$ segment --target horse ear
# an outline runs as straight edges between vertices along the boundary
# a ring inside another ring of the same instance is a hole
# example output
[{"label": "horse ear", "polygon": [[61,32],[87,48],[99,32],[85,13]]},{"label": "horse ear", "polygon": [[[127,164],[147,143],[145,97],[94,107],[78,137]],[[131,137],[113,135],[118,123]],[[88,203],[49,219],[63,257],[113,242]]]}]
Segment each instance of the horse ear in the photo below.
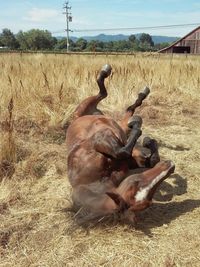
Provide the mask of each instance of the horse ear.
[{"label": "horse ear", "polygon": [[107,195],[114,201],[117,206],[119,206],[119,211],[123,211],[129,208],[129,206],[125,201],[119,194],[111,192],[106,192]]}]

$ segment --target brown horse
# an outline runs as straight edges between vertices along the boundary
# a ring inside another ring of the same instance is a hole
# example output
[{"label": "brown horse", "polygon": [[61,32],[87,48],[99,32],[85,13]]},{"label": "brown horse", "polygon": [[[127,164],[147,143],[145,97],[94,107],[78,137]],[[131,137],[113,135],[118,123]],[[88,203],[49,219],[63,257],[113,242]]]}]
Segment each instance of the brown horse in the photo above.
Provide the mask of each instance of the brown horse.
[{"label": "brown horse", "polygon": [[[104,115],[97,107],[98,103],[107,96],[107,92],[104,83],[105,78],[109,76],[111,72],[111,67],[107,64],[101,71],[97,80],[99,88],[99,93],[95,96],[89,97],[82,101],[75,111],[74,115],[74,119],[67,131],[66,139],[68,150],[68,177],[73,189],[73,202],[77,208],[85,208],[90,213],[99,216],[114,213],[118,211],[134,219],[134,212],[147,208],[150,204],[156,189],[160,183],[170,175],[174,170],[174,164],[170,161],[159,162],[158,146],[156,141],[147,137],[143,140],[143,146],[138,146],[136,143],[141,134],[142,119],[138,116],[133,116],[136,108],[140,106],[149,93],[149,89],[145,88],[139,95],[134,104],[128,107],[121,121],[117,122],[111,118]],[[131,175],[131,171],[139,167],[144,167],[151,168],[139,174]]]}]

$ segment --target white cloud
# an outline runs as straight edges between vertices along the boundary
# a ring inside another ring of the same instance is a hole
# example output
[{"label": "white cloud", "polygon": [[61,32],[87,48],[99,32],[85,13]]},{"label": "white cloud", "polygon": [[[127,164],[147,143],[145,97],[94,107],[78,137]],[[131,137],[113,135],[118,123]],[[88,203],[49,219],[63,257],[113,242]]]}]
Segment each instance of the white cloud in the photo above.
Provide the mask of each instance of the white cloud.
[{"label": "white cloud", "polygon": [[24,21],[25,20],[33,22],[45,22],[50,20],[51,19],[56,19],[59,15],[58,11],[57,11],[53,9],[46,9],[32,8],[28,13],[26,17],[24,17]]}]

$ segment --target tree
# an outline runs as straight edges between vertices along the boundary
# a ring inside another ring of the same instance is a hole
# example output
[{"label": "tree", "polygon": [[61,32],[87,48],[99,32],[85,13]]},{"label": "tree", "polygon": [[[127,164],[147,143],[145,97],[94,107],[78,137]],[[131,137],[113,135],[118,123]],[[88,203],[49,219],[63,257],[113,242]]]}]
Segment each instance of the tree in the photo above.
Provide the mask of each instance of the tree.
[{"label": "tree", "polygon": [[53,49],[57,41],[57,39],[53,37],[52,36],[50,32],[46,30],[33,29],[29,31],[24,33],[23,36],[20,32],[20,37],[23,45],[24,44],[28,49],[35,50],[40,50]]},{"label": "tree", "polygon": [[[52,36],[50,32],[46,30],[33,29],[26,32],[21,31],[20,30],[16,36],[8,29],[4,29],[0,36],[0,46],[7,47],[11,49],[19,48],[23,50],[51,50],[55,49],[59,50],[63,50],[67,49],[67,38],[63,38],[59,40]],[[133,51],[147,51],[151,50],[155,51],[165,46],[165,44],[154,45],[153,41],[150,35],[143,32],[138,40],[134,34],[129,36],[128,40],[114,41],[110,41],[104,42],[96,40],[92,40],[89,42],[83,38],[79,38],[75,43],[70,38],[69,42],[70,48],[69,46],[70,51],[90,51],[94,52],[109,51],[120,51],[124,52]]]},{"label": "tree", "polygon": [[16,38],[19,44],[20,49],[25,50],[30,49],[29,45],[28,45],[26,37],[26,33],[22,32],[24,31],[19,31],[17,35],[16,34]]},{"label": "tree", "polygon": [[130,51],[131,49],[131,43],[129,41],[123,40],[118,41],[114,42],[113,47],[114,51],[123,52],[123,51],[127,52],[125,51]]},{"label": "tree", "polygon": [[86,49],[87,45],[87,41],[85,39],[81,38],[79,38],[76,42],[76,49],[80,51],[82,51]]},{"label": "tree", "polygon": [[58,40],[56,45],[55,47],[56,51],[58,48],[58,50],[67,49],[67,38],[63,38]]},{"label": "tree", "polygon": [[86,50],[89,51],[95,52],[99,52],[104,51],[104,45],[105,43],[101,41],[95,40],[90,40],[92,41],[88,42]]},{"label": "tree", "polygon": [[132,35],[129,36],[129,40],[131,43],[135,43],[136,39],[136,36],[132,34]]},{"label": "tree", "polygon": [[111,52],[115,49],[113,49],[114,42],[112,41],[108,41],[110,42],[105,42],[104,45],[104,51],[108,51],[107,52],[109,51]]},{"label": "tree", "polygon": [[0,35],[0,47],[3,47],[3,43],[1,39],[2,39],[1,34]]},{"label": "tree", "polygon": [[154,46],[154,43],[151,36],[148,34],[144,33],[143,32],[139,38],[139,42],[140,40],[141,44],[152,47]]},{"label": "tree", "polygon": [[[59,50],[63,50],[67,49],[67,38],[63,38],[59,40],[58,39],[56,46],[55,44],[55,49]],[[75,47],[75,44],[70,38],[69,43],[69,49],[72,51],[74,51]]]},{"label": "tree", "polygon": [[159,43],[154,45],[155,51],[160,50],[164,48],[169,46],[170,44],[171,43],[164,42],[163,43]]},{"label": "tree", "polygon": [[1,39],[1,41],[2,45],[11,49],[17,49],[19,46],[19,44],[16,39],[15,36],[9,29],[6,28],[2,30]]},{"label": "tree", "polygon": [[131,47],[131,50],[134,51],[139,51],[140,50],[139,45],[139,41],[136,37],[136,36],[132,34],[132,35],[129,36],[129,41],[128,41]]}]

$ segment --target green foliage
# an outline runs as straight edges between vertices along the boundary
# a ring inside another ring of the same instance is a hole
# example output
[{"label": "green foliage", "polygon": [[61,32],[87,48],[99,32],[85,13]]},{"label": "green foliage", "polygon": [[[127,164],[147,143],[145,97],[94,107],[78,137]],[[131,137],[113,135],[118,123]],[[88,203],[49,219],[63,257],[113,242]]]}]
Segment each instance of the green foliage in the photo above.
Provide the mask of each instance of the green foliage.
[{"label": "green foliage", "polygon": [[[55,49],[58,50],[67,50],[67,38],[63,38],[59,40],[58,40],[55,46]],[[69,47],[71,51],[74,51],[75,47],[75,44],[70,38],[69,43]]]},{"label": "green foliage", "polygon": [[76,41],[76,46],[77,50],[82,51],[85,49],[86,49],[87,45],[87,41],[85,40],[86,39],[80,38]]},{"label": "green foliage", "polygon": [[99,52],[105,51],[104,50],[104,45],[105,43],[101,41],[95,40],[90,40],[92,41],[88,42],[86,49],[86,51]]},{"label": "green foliage", "polygon": [[105,42],[104,45],[104,51],[109,52],[110,52],[114,51],[113,46],[114,46],[114,42],[112,41],[108,41],[110,42]]},{"label": "green foliage", "polygon": [[136,41],[136,36],[132,34],[132,35],[129,36],[129,40],[131,43],[135,43]]},{"label": "green foliage", "polygon": [[55,48],[56,50],[60,50],[67,49],[67,38],[63,38],[59,40],[58,40],[56,45]]},{"label": "green foliage", "polygon": [[0,37],[2,46],[12,49],[15,49],[19,47],[19,44],[16,39],[13,33],[8,29],[3,29]]},{"label": "green foliage", "polygon": [[[88,41],[80,37],[75,43],[71,39],[69,42],[69,47],[70,51],[75,51],[79,52],[83,51],[98,52],[123,52],[146,51],[156,51],[165,47],[169,45],[167,43],[159,44],[154,45],[152,38],[149,34],[142,33],[138,40],[134,34],[130,35],[128,40],[112,41],[105,42],[94,40]],[[32,50],[67,50],[67,38],[63,38],[59,39],[59,40],[52,36],[50,32],[46,30],[33,29],[26,32],[19,31],[16,36],[8,29],[4,29],[0,35],[0,46],[7,47],[10,49]]]},{"label": "green foliage", "polygon": [[53,38],[50,32],[45,30],[45,31],[37,29],[33,29],[23,34],[24,38],[23,43],[24,44],[27,46],[27,49],[36,50],[49,50],[53,49],[57,41],[55,38]]},{"label": "green foliage", "polygon": [[0,36],[0,47],[3,47],[3,42],[2,41],[1,34]]},{"label": "green foliage", "polygon": [[163,43],[155,44],[154,46],[155,50],[160,50],[166,47],[170,46],[170,43],[165,42]]},{"label": "green foliage", "polygon": [[23,31],[19,31],[17,35],[16,34],[16,38],[19,44],[20,48],[20,49],[25,50],[30,49],[30,47],[28,45],[26,37],[24,32]]},{"label": "green foliage", "polygon": [[139,38],[139,40],[141,44],[146,46],[153,47],[154,45],[154,43],[151,36],[148,34],[144,33],[143,32]]}]

